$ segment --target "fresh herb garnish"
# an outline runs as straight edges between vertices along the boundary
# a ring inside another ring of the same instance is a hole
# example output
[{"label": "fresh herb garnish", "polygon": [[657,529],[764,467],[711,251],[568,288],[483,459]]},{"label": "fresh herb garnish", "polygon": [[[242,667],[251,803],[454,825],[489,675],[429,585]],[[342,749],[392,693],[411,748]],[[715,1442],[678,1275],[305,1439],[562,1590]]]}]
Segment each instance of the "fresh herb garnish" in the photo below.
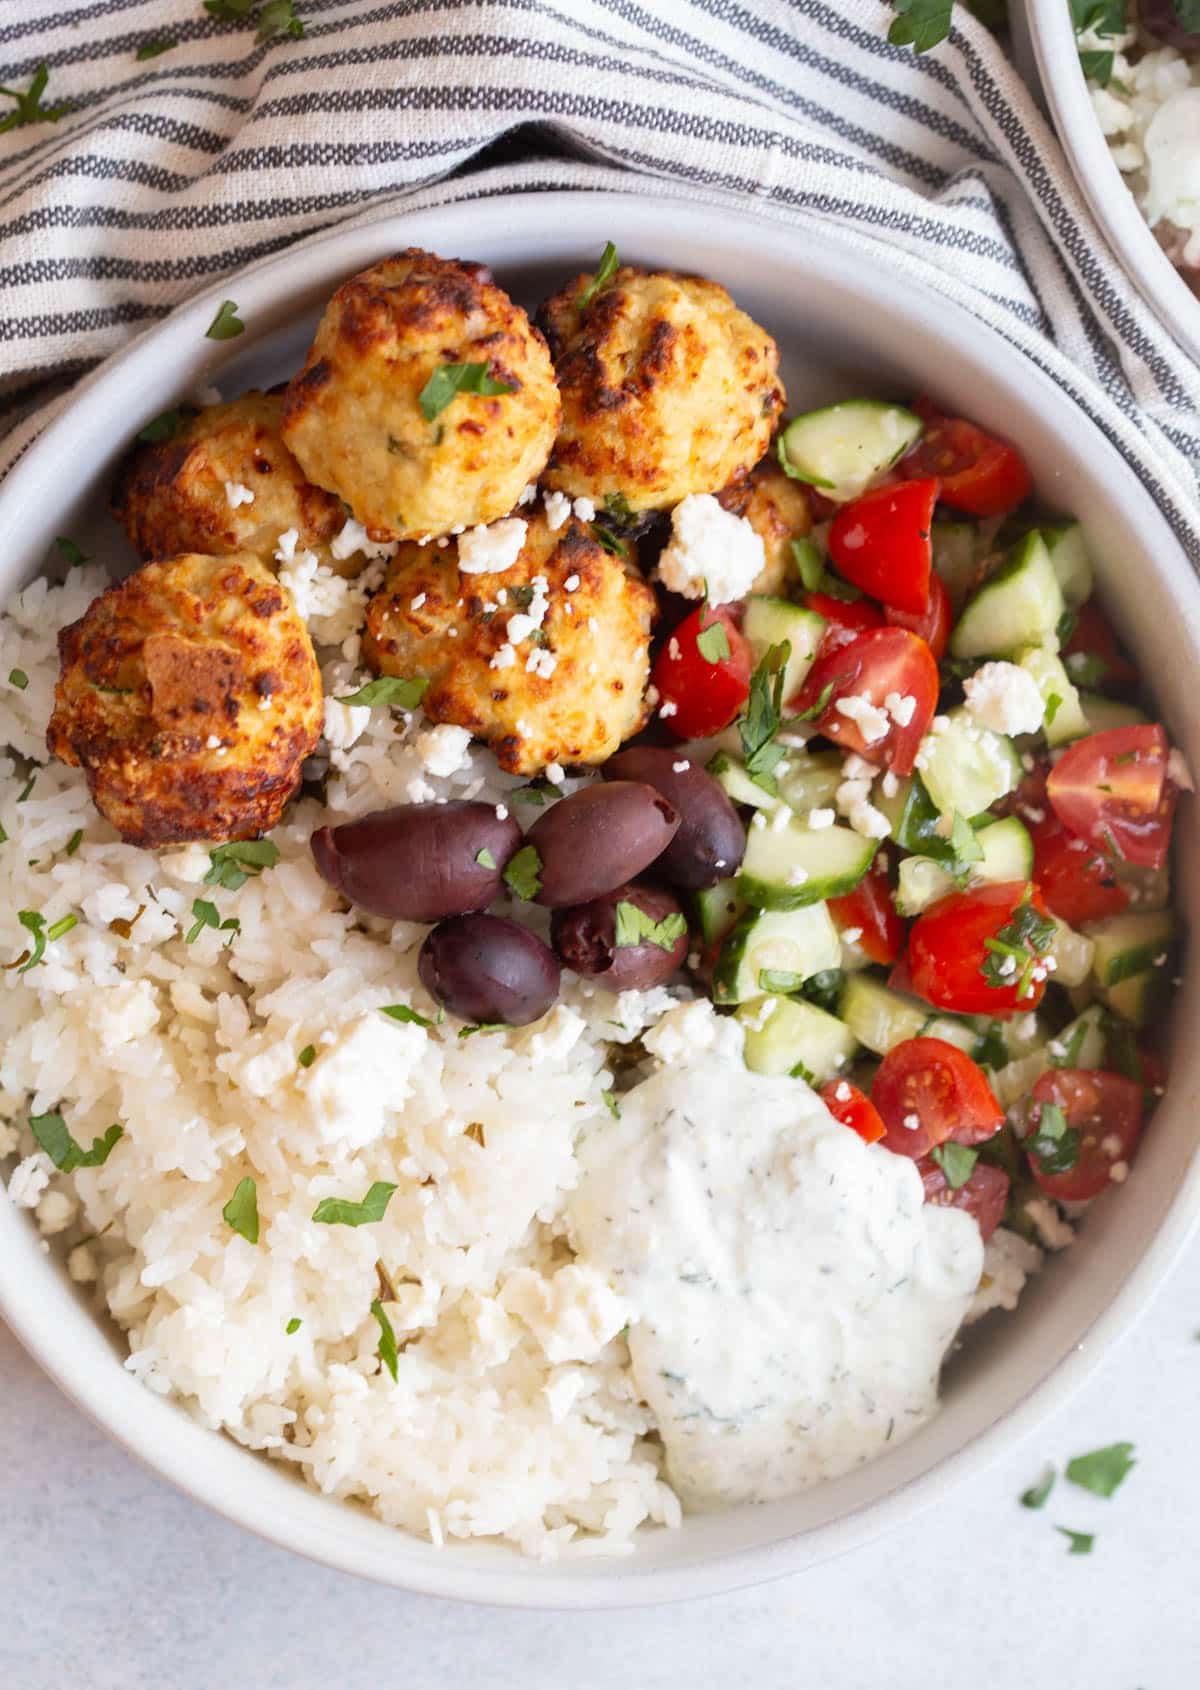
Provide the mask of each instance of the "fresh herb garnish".
[{"label": "fresh herb garnish", "polygon": [[636,515],[625,494],[619,490],[605,495],[603,502],[604,510],[618,523],[627,524],[633,521]]},{"label": "fresh herb garnish", "polygon": [[36,67],[28,90],[17,90],[0,85],[0,95],[12,99],[16,104],[0,121],[0,133],[43,122],[55,123],[72,108],[69,101],[52,106],[44,106],[41,101],[49,79],[49,66],[44,60]]},{"label": "fresh herb garnish", "polygon": [[476,853],[475,860],[477,864],[488,870],[493,871],[497,868],[496,860],[490,850],[485,847]]},{"label": "fresh herb garnish", "polygon": [[38,912],[25,910],[18,912],[18,921],[33,936],[33,948],[20,962],[17,972],[22,973],[27,972],[41,962],[45,953],[47,936],[45,932],[44,918]]},{"label": "fresh herb garnish", "polygon": [[802,1060],[798,1060],[788,1072],[790,1077],[800,1078],[810,1085],[815,1085],[815,1077],[813,1073]]},{"label": "fresh herb garnish", "polygon": [[412,711],[419,705],[430,683],[427,678],[406,678],[390,676],[381,676],[369,682],[352,694],[337,696],[337,702],[346,705],[357,705],[373,707],[382,705]]},{"label": "fresh herb garnish", "polygon": [[516,388],[491,378],[486,361],[440,365],[431,375],[418,396],[418,403],[426,421],[433,422],[460,392],[489,396],[512,393]]},{"label": "fresh herb garnish", "polygon": [[[160,443],[174,437],[183,419],[183,411],[178,408],[172,408],[161,413],[144,426],[137,435],[137,441],[144,443]],[[57,543],[62,549],[63,543],[60,539]],[[82,560],[68,558],[69,562]]]},{"label": "fresh herb garnish", "polygon": [[1054,1529],[1069,1540],[1069,1554],[1074,1555],[1091,1553],[1094,1545],[1094,1534],[1079,1532],[1060,1526],[1056,1525]]},{"label": "fresh herb garnish", "polygon": [[240,1180],[231,1198],[222,1209],[222,1217],[230,1227],[252,1245],[257,1245],[259,1238],[259,1219],[255,1179],[248,1176]]},{"label": "fresh herb garnish", "polygon": [[965,883],[971,876],[971,865],[982,860],[984,856],[983,848],[968,820],[959,813],[954,811],[948,842],[953,861],[953,872],[960,883]]},{"label": "fresh herb garnish", "polygon": [[610,1115],[616,1120],[621,1120],[621,1110],[614,1093],[607,1089],[601,1091],[601,1096]]},{"label": "fresh herb garnish", "polygon": [[173,49],[179,44],[175,41],[164,38],[160,38],[144,42],[137,48],[135,55],[136,60],[140,62],[151,60]]},{"label": "fresh herb garnish", "polygon": [[259,875],[264,869],[274,867],[279,858],[279,849],[269,838],[249,841],[231,841],[213,848],[210,852],[211,867],[204,877],[204,883],[218,886],[231,891],[239,890],[247,879]]},{"label": "fresh herb garnish", "polygon": [[25,671],[18,668],[13,668],[10,672],[8,678],[10,684],[19,690],[25,690],[28,685],[28,677]]},{"label": "fresh herb garnish", "polygon": [[825,573],[825,565],[819,549],[810,537],[792,538],[790,545],[793,559],[803,587],[807,592],[820,591]]},{"label": "fresh herb garnish", "polygon": [[1110,1498],[1120,1486],[1136,1464],[1133,1458],[1134,1445],[1129,1442],[1118,1442],[1074,1458],[1066,1466],[1066,1476],[1069,1481],[1103,1498]]},{"label": "fresh herb garnish", "polygon": [[758,979],[759,989],[768,994],[786,995],[799,991],[804,983],[804,976],[788,970],[764,969],[759,971]]},{"label": "fresh herb garnish", "polygon": [[61,918],[48,929],[46,933],[47,940],[54,941],[64,936],[78,924],[78,916],[72,913]]},{"label": "fresh herb garnish", "polygon": [[687,932],[686,918],[678,911],[656,921],[632,901],[622,900],[617,903],[615,913],[614,942],[616,948],[635,948],[645,941],[667,952],[674,949],[678,939]]},{"label": "fresh herb garnish", "polygon": [[1115,58],[1113,50],[1086,50],[1079,53],[1080,64],[1086,77],[1096,82],[1100,87],[1107,88],[1112,80]]},{"label": "fresh herb garnish", "polygon": [[484,1034],[507,1031],[508,1027],[506,1023],[498,1022],[496,1023],[489,1023],[469,1024],[459,1029],[458,1038],[465,1039],[478,1034]]},{"label": "fresh herb garnish", "polygon": [[541,858],[535,846],[527,844],[514,854],[503,870],[502,878],[513,894],[524,901],[531,901],[541,889]]},{"label": "fresh herb garnish", "polygon": [[1087,652],[1071,653],[1064,661],[1073,682],[1086,689],[1093,689],[1101,685],[1109,672],[1109,666],[1097,653]]},{"label": "fresh herb garnish", "polygon": [[600,262],[590,282],[578,300],[578,308],[581,313],[588,309],[597,295],[610,280],[619,267],[619,258],[615,244],[611,241],[607,241],[603,250]]},{"label": "fresh herb garnish", "polygon": [[397,1188],[394,1183],[374,1181],[362,1201],[356,1202],[339,1198],[326,1198],[319,1202],[312,1216],[313,1221],[322,1224],[338,1224],[356,1227],[377,1222],[383,1218],[391,1198]]},{"label": "fresh herb garnish", "polygon": [[1051,692],[1045,701],[1044,716],[1044,724],[1047,728],[1052,724],[1064,701],[1061,695],[1056,692]]},{"label": "fresh herb garnish", "polygon": [[954,0],[892,0],[897,15],[888,29],[888,41],[895,46],[912,46],[917,53],[925,52],[938,44],[949,35]]},{"label": "fresh herb garnish", "polygon": [[259,14],[257,38],[259,42],[267,42],[282,35],[297,39],[303,38],[305,31],[303,20],[295,15],[293,0],[268,0]]},{"label": "fresh herb garnish", "polygon": [[24,803],[29,798],[33,791],[37,776],[37,771],[34,770],[23,787],[16,800],[17,803]]},{"label": "fresh herb garnish", "polygon": [[395,1004],[381,1007],[379,1012],[401,1023],[412,1023],[428,1030],[442,1021],[442,1011],[435,1020],[424,1016],[407,1005]]},{"label": "fresh herb garnish", "polygon": [[1040,1172],[1050,1176],[1068,1172],[1077,1165],[1080,1148],[1080,1134],[1068,1125],[1066,1117],[1060,1106],[1051,1102],[1040,1104],[1038,1124],[1035,1133],[1022,1142],[1027,1153],[1037,1157]]},{"label": "fresh herb garnish", "polygon": [[1081,1022],[1074,1030],[1070,1039],[1063,1048],[1061,1055],[1055,1056],[1051,1050],[1050,1059],[1052,1067],[1075,1068],[1088,1029],[1086,1024]]},{"label": "fresh herb garnish", "polygon": [[239,21],[247,18],[258,0],[203,0],[204,9],[212,15],[224,20]]},{"label": "fresh herb garnish", "polygon": [[803,994],[806,999],[832,1014],[836,1014],[840,1003],[845,981],[844,971],[838,969],[828,969],[811,976],[803,984]]},{"label": "fresh herb garnish", "polygon": [[1037,909],[1032,900],[1032,886],[994,937],[985,941],[987,956],[979,971],[989,985],[1000,988],[1015,986],[1018,998],[1032,992],[1035,972],[1041,959],[1051,949],[1057,930],[1054,920]]},{"label": "fresh herb garnish", "polygon": [[777,790],[773,771],[785,753],[783,748],[774,742],[782,724],[784,670],[790,655],[790,642],[770,646],[751,677],[749,697],[737,724],[746,768],[751,777],[771,795]]},{"label": "fresh herb garnish", "polygon": [[627,557],[627,548],[625,543],[604,526],[598,523],[592,523],[593,535],[603,550],[612,555],[623,559]]},{"label": "fresh herb garnish", "polygon": [[301,1328],[302,1322],[299,1317],[292,1317],[287,1323],[285,1327],[285,1334],[292,1335]]},{"label": "fresh herb garnish", "polygon": [[509,792],[506,796],[510,801],[538,806],[543,806],[556,796],[554,787],[548,783],[532,783]]},{"label": "fresh herb garnish", "polygon": [[933,1149],[930,1155],[943,1172],[949,1189],[957,1190],[965,1186],[973,1174],[979,1154],[977,1150],[953,1141],[947,1141]]},{"label": "fresh herb garnish", "polygon": [[[1069,0],[1072,20],[1076,34],[1091,31],[1097,35],[1106,36],[1124,33],[1126,29],[1126,0]],[[1181,12],[1188,0],[1174,0],[1176,13]]]},{"label": "fresh herb garnish", "polygon": [[60,536],[55,539],[55,545],[68,567],[80,566],[89,561],[89,554],[84,554],[78,546],[67,537]]},{"label": "fresh herb garnish", "polygon": [[380,1328],[380,1337],[376,1355],[390,1374],[395,1383],[398,1379],[398,1348],[394,1330],[379,1298],[372,1300],[370,1310]]},{"label": "fresh herb garnish", "polygon": [[69,1173],[78,1168],[103,1166],[116,1143],[123,1137],[123,1128],[116,1124],[111,1125],[102,1136],[93,1139],[91,1150],[85,1151],[72,1137],[60,1112],[52,1112],[44,1115],[29,1117],[29,1125],[35,1139],[60,1172]]},{"label": "fresh herb garnish", "polygon": [[1038,1482],[1021,1493],[1020,1502],[1023,1507],[1033,1510],[1042,1508],[1052,1491],[1056,1480],[1056,1469],[1051,1465],[1046,1468]]},{"label": "fresh herb garnish", "polygon": [[192,911],[195,921],[185,937],[185,942],[189,945],[193,943],[203,929],[208,927],[221,931],[228,931],[233,936],[240,932],[240,919],[232,918],[221,921],[217,907],[207,900],[195,899],[192,905]]},{"label": "fresh herb garnish", "polygon": [[316,1058],[316,1048],[311,1044],[304,1047],[300,1052],[297,1059],[300,1067],[304,1069],[310,1068],[313,1064]]},{"label": "fresh herb garnish", "polygon": [[804,710],[787,719],[783,725],[798,724],[819,719],[827,710],[835,688],[847,676],[839,676],[832,679],[823,686],[815,701]]},{"label": "fresh herb garnish", "polygon": [[219,307],[217,312],[205,333],[206,338],[222,341],[235,338],[244,332],[246,324],[237,316],[237,304],[231,300],[224,300]]},{"label": "fresh herb garnish", "polygon": [[69,857],[73,856],[78,849],[83,839],[83,829],[77,829],[70,838],[65,848],[65,854]]},{"label": "fresh herb garnish", "polygon": [[715,665],[731,657],[731,650],[726,629],[723,622],[718,618],[705,626],[698,634],[696,640],[697,649],[702,657],[710,664]]}]

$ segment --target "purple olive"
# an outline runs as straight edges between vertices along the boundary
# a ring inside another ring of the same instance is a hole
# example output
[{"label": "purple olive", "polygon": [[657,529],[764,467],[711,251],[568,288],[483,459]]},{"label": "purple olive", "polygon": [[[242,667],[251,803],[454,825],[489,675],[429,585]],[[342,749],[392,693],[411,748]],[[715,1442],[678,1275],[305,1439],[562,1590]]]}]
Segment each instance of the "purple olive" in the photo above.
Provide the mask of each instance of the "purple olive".
[{"label": "purple olive", "polygon": [[1180,20],[1174,0],[1138,0],[1138,20],[1143,28],[1163,43],[1183,49],[1193,49],[1200,46],[1200,31],[1187,28]]},{"label": "purple olive", "polygon": [[409,804],[378,811],[350,823],[318,829],[309,841],[317,868],[324,879],[351,902],[379,916],[428,922],[485,908],[501,894],[503,869],[523,842],[519,825],[511,816],[500,820],[492,804],[452,800],[444,804]]},{"label": "purple olive", "polygon": [[662,749],[647,745],[630,747],[611,757],[602,772],[606,779],[640,781],[657,789],[679,813],[681,823],[673,840],[655,864],[655,874],[686,890],[698,892],[736,873],[744,854],[747,835],[734,807],[721,786],[700,765],[677,749]]},{"label": "purple olive", "polygon": [[453,1014],[470,1023],[521,1025],[537,1020],[556,1002],[560,983],[560,966],[551,949],[536,935],[512,921],[479,913],[457,916],[439,923],[426,937],[418,957],[419,977],[430,994]]},{"label": "purple olive", "polygon": [[563,799],[539,817],[527,834],[527,842],[537,850],[541,864],[538,903],[552,907],[581,904],[634,878],[658,858],[669,845],[680,823],[673,806],[651,786],[629,780],[588,786]]},{"label": "purple olive", "polygon": [[[552,942],[564,965],[615,992],[632,989],[645,990],[664,983],[682,966],[688,950],[688,931],[680,904],[670,892],[654,885],[623,885],[584,904],[554,911],[551,928]],[[647,927],[659,929],[653,936],[648,936]]]}]

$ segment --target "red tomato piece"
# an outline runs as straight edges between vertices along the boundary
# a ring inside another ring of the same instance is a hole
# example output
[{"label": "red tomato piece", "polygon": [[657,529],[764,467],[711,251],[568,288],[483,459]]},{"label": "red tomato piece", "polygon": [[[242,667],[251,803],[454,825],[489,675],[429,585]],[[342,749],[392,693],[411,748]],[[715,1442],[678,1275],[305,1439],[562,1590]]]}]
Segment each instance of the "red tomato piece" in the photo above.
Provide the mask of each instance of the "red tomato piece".
[{"label": "red tomato piece", "polygon": [[[1107,618],[1095,602],[1090,600],[1077,610],[1075,626],[1062,651],[1063,659],[1080,656],[1096,659],[1091,672],[1075,670],[1076,684],[1092,690],[1123,690],[1135,686],[1139,678],[1137,669],[1123,651]],[[1073,674],[1073,666],[1067,661],[1068,674]]]},{"label": "red tomato piece", "polygon": [[840,1122],[854,1131],[868,1144],[882,1140],[886,1131],[883,1121],[871,1100],[856,1086],[845,1080],[832,1080],[821,1087],[819,1094],[832,1115]]},{"label": "red tomato piece", "polygon": [[[1032,941],[1018,942],[1012,926],[1017,910],[1027,905],[1045,919],[1046,907],[1039,891],[1022,881],[981,886],[969,891],[951,893],[933,904],[915,920],[910,930],[906,958],[914,992],[936,1007],[958,1013],[1003,1016],[1036,1008],[1043,994],[1047,972]],[[1010,955],[993,947],[1008,944],[1021,955]],[[994,984],[991,976],[1002,970],[1002,980]]]},{"label": "red tomato piece", "polygon": [[[660,698],[659,715],[680,739],[705,738],[722,730],[736,717],[748,698],[752,664],[750,648],[729,609],[701,606],[686,617],[663,645],[655,661],[651,678]],[[706,629],[723,627],[728,653],[713,660],[697,644]]]},{"label": "red tomato piece", "polygon": [[828,548],[831,561],[842,576],[869,595],[909,615],[919,616],[927,612],[932,561],[931,525],[939,484],[933,477],[874,488],[839,509],[829,528]]},{"label": "red tomato piece", "polygon": [[929,597],[927,609],[919,615],[911,615],[889,607],[885,613],[888,624],[908,629],[929,644],[934,660],[940,662],[946,651],[953,619],[950,597],[946,586],[938,575],[931,574],[929,584]]},{"label": "red tomato piece", "polygon": [[930,1036],[904,1040],[886,1054],[875,1076],[871,1096],[887,1130],[883,1141],[887,1149],[918,1160],[949,1139],[968,1145],[991,1139],[1003,1123],[1004,1115],[980,1067],[953,1044]]},{"label": "red tomato piece", "polygon": [[1071,743],[1049,772],[1046,785],[1048,799],[1060,823],[1073,834],[1122,861],[1158,869],[1165,863],[1169,851],[1176,790],[1166,777],[1169,748],[1165,730],[1157,724],[1139,724],[1128,727],[1106,730]]},{"label": "red tomato piece", "polygon": [[1046,1173],[1038,1156],[1029,1151],[1030,1168],[1041,1189],[1060,1201],[1085,1201],[1098,1195],[1113,1182],[1113,1171],[1127,1168],[1136,1148],[1142,1127],[1143,1097],[1141,1085],[1119,1074],[1107,1071],[1058,1068],[1041,1075],[1031,1090],[1030,1136],[1039,1132],[1043,1105],[1053,1104],[1063,1111],[1069,1131],[1078,1135],[1076,1162],[1068,1171]]},{"label": "red tomato piece", "polygon": [[1074,927],[1118,913],[1129,904],[1130,892],[1115,878],[1112,860],[1082,838],[1066,831],[1053,815],[1045,815],[1040,823],[1027,822],[1034,846],[1034,877],[1049,910],[1061,920]]},{"label": "red tomato piece", "polygon": [[939,680],[937,666],[925,641],[903,629],[886,627],[862,633],[846,644],[827,649],[824,643],[791,707],[800,711],[812,709],[824,696],[827,700],[816,724],[822,735],[878,764],[890,766],[899,776],[911,774],[919,746],[936,710]]},{"label": "red tomato piece", "polygon": [[804,605],[826,619],[826,626],[818,649],[820,655],[849,643],[858,633],[883,626],[883,616],[880,610],[868,600],[845,601],[823,592],[809,592],[804,595]]},{"label": "red tomato piece", "polygon": [[904,948],[905,924],[895,909],[885,864],[877,857],[867,874],[852,892],[828,900],[830,912],[838,928],[844,933],[858,931],[854,941],[873,962],[886,966],[896,961]]},{"label": "red tomato piece", "polygon": [[1003,1216],[1011,1183],[1008,1174],[998,1167],[984,1163],[978,1163],[965,1183],[957,1188],[951,1188],[941,1167],[931,1156],[920,1159],[918,1167],[925,1188],[925,1202],[964,1210],[977,1220],[984,1243],[990,1239]]},{"label": "red tomato piece", "polygon": [[927,424],[922,438],[901,463],[905,473],[916,476],[935,476],[941,480],[940,501],[980,518],[999,515],[1012,511],[1029,496],[1033,484],[1024,460],[1012,446],[963,419],[944,415],[930,400],[920,398],[913,407]]}]

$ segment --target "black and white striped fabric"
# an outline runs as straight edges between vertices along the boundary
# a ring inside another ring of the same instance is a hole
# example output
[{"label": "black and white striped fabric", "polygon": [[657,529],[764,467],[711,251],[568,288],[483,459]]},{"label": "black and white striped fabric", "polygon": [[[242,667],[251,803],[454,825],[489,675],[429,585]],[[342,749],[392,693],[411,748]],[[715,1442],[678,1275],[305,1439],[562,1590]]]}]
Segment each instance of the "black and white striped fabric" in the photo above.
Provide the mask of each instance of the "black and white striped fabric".
[{"label": "black and white striped fabric", "polygon": [[[42,102],[72,106],[57,122],[17,127],[0,136],[0,470],[26,447],[81,374],[200,287],[337,221],[460,199],[555,187],[636,188],[636,173],[658,177],[655,192],[738,203],[820,231],[970,308],[1061,384],[1137,468],[1199,568],[1200,373],[1143,305],[1103,242],[1050,130],[993,39],[958,6],[951,39],[921,59],[886,44],[890,8],[873,0],[295,0],[305,36],[259,43],[254,20],[221,20],[195,0],[0,0],[0,84],[25,88],[43,60],[51,71]],[[139,61],[138,48],[165,40],[171,49]]]}]

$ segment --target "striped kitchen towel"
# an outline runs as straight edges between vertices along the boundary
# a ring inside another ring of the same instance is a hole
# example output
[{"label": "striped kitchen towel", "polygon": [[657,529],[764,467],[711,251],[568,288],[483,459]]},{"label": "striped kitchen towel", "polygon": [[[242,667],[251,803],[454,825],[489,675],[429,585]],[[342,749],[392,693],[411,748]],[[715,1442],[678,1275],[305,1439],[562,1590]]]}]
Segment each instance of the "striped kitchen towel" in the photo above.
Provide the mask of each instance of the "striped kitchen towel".
[{"label": "striped kitchen towel", "polygon": [[293,0],[5,0],[0,6],[0,84],[25,96],[2,104],[23,120],[0,135],[0,470],[26,446],[82,374],[198,288],[341,220],[520,190],[574,187],[635,191],[652,175],[656,193],[745,205],[805,228],[969,307],[1059,383],[1137,468],[1199,568],[1200,374],[1141,303],[1093,223],[1053,135],[996,43],[959,5],[950,39],[922,58],[887,45],[888,7],[871,0]]}]

